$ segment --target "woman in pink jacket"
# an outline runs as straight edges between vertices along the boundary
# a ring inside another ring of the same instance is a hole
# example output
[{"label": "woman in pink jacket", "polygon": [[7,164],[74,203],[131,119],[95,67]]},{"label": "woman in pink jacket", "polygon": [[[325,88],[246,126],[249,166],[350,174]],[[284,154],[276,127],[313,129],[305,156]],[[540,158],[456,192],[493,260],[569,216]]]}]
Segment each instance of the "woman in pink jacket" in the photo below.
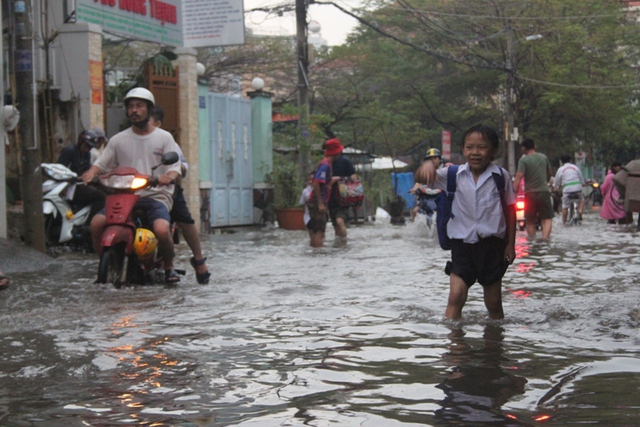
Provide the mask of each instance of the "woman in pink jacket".
[{"label": "woman in pink jacket", "polygon": [[621,161],[614,160],[611,165],[611,167],[601,187],[603,202],[600,212],[600,216],[610,224],[622,224],[626,223],[626,213],[621,205],[615,202],[620,196],[614,185],[613,178],[616,173],[621,170]]}]

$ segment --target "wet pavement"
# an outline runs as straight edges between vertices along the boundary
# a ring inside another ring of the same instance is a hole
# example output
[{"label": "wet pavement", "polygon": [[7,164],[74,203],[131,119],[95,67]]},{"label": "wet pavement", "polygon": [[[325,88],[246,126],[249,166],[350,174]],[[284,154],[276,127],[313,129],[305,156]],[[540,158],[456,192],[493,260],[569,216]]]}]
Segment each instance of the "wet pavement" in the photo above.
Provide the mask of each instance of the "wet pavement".
[{"label": "wet pavement", "polygon": [[198,285],[188,262],[190,255],[184,243],[178,247],[177,265],[189,271],[179,288],[141,287],[120,289],[94,283],[97,258],[79,253],[63,253],[42,271],[12,273],[12,288],[0,294],[0,426],[112,426],[135,425],[174,426],[440,426],[477,425],[510,426],[590,424],[604,426],[636,426],[640,411],[636,396],[640,385],[640,299],[637,233],[634,227],[609,226],[589,211],[582,226],[564,229],[556,220],[550,243],[528,239],[518,232],[518,258],[505,277],[503,295],[506,320],[488,321],[479,286],[473,286],[461,322],[443,321],[449,283],[442,270],[450,253],[441,250],[422,222],[401,226],[379,223],[350,227],[348,244],[336,244],[329,230],[325,249],[311,249],[307,233],[267,228],[204,236],[203,243],[213,277],[210,285]]}]

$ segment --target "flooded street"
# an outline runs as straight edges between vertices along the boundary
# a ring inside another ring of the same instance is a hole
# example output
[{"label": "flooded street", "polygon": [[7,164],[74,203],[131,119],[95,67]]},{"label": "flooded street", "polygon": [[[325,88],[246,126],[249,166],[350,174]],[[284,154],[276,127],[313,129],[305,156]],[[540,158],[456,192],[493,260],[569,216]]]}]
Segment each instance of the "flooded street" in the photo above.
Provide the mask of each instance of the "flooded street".
[{"label": "flooded street", "polygon": [[399,226],[377,223],[350,227],[347,245],[334,245],[333,230],[328,228],[326,248],[311,250],[307,233],[270,229],[249,229],[204,237],[203,244],[213,276],[210,285],[198,285],[188,261],[190,254],[184,242],[178,248],[177,266],[188,270],[180,288],[144,287],[119,289],[94,283],[98,257],[76,253],[63,254],[56,265],[43,273],[13,275],[11,289],[0,293],[0,426],[338,426],[343,427],[456,426],[563,426],[582,424],[605,426],[640,426],[640,263],[638,259],[640,235],[633,227],[606,225],[595,212],[587,212],[582,227],[564,228],[556,217],[551,242],[528,241],[522,231],[517,234],[518,258],[503,280],[504,321],[488,321],[479,284],[472,288],[460,322],[444,322],[449,280],[442,270],[450,254],[440,249],[421,222]]}]

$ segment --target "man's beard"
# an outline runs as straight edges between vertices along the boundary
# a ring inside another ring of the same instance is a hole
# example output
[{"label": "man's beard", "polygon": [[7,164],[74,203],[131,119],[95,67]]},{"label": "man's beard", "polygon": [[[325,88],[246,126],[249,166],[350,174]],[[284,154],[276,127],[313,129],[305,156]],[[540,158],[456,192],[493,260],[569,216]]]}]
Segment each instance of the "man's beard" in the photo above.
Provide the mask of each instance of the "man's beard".
[{"label": "man's beard", "polygon": [[129,117],[128,117],[134,127],[141,129],[147,128],[146,127],[149,122],[150,118],[150,116],[147,116],[145,119],[137,122],[135,122]]}]

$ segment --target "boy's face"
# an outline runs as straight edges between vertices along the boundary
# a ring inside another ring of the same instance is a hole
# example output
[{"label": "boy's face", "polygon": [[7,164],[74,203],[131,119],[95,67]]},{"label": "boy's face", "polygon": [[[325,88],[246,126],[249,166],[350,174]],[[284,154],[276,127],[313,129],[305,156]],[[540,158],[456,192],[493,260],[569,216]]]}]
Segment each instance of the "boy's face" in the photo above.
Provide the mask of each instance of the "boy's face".
[{"label": "boy's face", "polygon": [[463,154],[469,165],[472,172],[477,173],[482,173],[493,159],[496,153],[496,148],[493,147],[490,142],[484,140],[481,134],[477,132],[475,132],[468,135],[465,139],[463,149]]}]

